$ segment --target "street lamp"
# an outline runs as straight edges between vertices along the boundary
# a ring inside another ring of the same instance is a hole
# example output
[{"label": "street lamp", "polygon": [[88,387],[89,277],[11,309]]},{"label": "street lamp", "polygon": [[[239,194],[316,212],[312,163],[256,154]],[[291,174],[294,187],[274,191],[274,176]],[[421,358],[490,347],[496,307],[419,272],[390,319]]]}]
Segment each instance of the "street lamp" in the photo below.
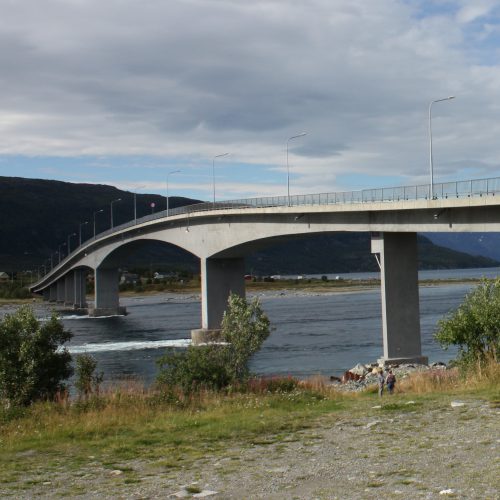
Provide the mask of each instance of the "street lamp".
[{"label": "street lamp", "polygon": [[142,189],[146,186],[138,186],[140,187],[136,187],[133,193],[134,195],[134,223],[137,224],[137,191],[140,189]]},{"label": "street lamp", "polygon": [[110,210],[111,218],[111,228],[112,230],[114,226],[113,221],[113,204],[121,201],[121,198],[118,198],[118,199],[111,201],[110,207],[111,206]]},{"label": "street lamp", "polygon": [[286,151],[287,173],[287,203],[289,207],[290,205],[290,183],[289,162],[289,143],[291,140],[305,136],[308,134],[304,132],[289,138],[288,137]]},{"label": "street lamp", "polygon": [[67,241],[68,255],[70,254],[70,241],[71,237],[78,235],[75,233],[71,233],[73,234],[68,235]]},{"label": "street lamp", "polygon": [[180,173],[182,171],[178,170],[174,170],[176,171],[172,171],[167,174],[166,193],[166,200],[167,218],[169,215],[169,176],[176,173]]},{"label": "street lamp", "polygon": [[215,159],[218,158],[224,157],[229,155],[229,153],[227,151],[226,153],[214,156],[213,161],[212,175],[213,177],[213,202],[215,205]]},{"label": "street lamp", "polygon": [[434,199],[434,193],[433,186],[434,188],[433,169],[433,156],[432,133],[432,105],[435,103],[454,99],[456,96],[450,96],[448,97],[431,101],[429,105],[429,112],[428,116],[429,124],[429,149],[430,171],[430,182],[429,199]]},{"label": "street lamp", "polygon": [[88,221],[86,221],[84,222],[79,224],[79,246],[83,245],[82,244],[82,226],[87,225],[88,223]]},{"label": "street lamp", "polygon": [[105,210],[101,209],[93,213],[93,225],[94,241],[96,237],[96,215],[103,212]]},{"label": "street lamp", "polygon": [[58,263],[60,263],[61,259],[61,247],[62,247],[66,246],[66,242],[62,243],[62,244],[58,246]]}]

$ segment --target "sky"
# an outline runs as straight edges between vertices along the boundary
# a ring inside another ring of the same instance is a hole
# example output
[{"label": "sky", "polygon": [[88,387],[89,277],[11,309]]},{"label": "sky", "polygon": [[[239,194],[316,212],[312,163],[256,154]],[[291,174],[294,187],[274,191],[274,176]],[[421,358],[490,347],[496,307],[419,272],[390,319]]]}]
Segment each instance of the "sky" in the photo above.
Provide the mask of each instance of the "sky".
[{"label": "sky", "polygon": [[167,182],[170,195],[212,200],[214,185],[217,200],[286,194],[289,177],[291,194],[320,193],[429,183],[429,106],[432,101],[454,95],[457,98],[432,105],[432,129],[435,183],[500,176],[500,1],[482,0],[105,0],[0,0],[0,175],[113,185],[130,191],[166,194]]}]

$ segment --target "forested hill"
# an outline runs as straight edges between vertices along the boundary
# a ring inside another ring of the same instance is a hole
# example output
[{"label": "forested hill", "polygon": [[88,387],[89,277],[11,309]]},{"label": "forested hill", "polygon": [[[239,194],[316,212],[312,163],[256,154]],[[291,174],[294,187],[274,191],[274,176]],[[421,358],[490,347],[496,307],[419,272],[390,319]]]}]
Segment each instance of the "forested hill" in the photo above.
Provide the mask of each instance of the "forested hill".
[{"label": "forested hill", "polygon": [[[67,241],[68,235],[79,232],[79,224],[87,221],[88,225],[82,226],[82,240],[88,239],[93,233],[94,212],[102,209],[104,211],[96,215],[96,233],[102,232],[110,227],[110,204],[121,197],[121,201],[113,204],[113,213],[114,225],[118,225],[134,218],[134,194],[108,185],[82,184],[55,181],[9,177],[0,177],[0,271],[40,265],[50,257],[50,253],[56,251],[59,245]],[[164,210],[166,206],[166,198],[161,195],[136,194],[137,207],[137,218],[151,213],[150,203],[156,203],[155,211]],[[199,202],[192,199],[173,196],[169,200],[169,206],[173,208]],[[78,236],[70,238],[71,247],[77,243]]]},{"label": "forested hill", "polygon": [[[132,219],[134,215],[134,194],[106,185],[83,184],[9,177],[0,177],[0,271],[31,269],[41,265],[68,239],[68,235],[79,232],[79,224],[88,221],[82,228],[83,240],[92,235],[94,212],[104,210],[96,216],[96,233],[102,232],[110,227],[110,203],[120,197],[122,201],[113,204],[114,224],[118,225]],[[256,274],[280,274],[329,273],[371,270],[377,270],[375,259],[370,253],[369,235],[365,233],[339,233],[327,235],[318,235],[274,246],[247,258],[247,271]],[[419,236],[419,253],[420,269],[443,268],[486,267],[500,265],[495,260],[483,257],[476,257],[434,245],[426,238]],[[152,267],[165,270],[177,267],[197,269],[197,262],[191,255],[173,248],[165,250],[165,245],[152,243],[149,251],[135,257],[123,265]],[[158,195],[137,194],[137,217],[151,213],[150,203],[155,203],[155,210],[163,210],[166,206],[166,197]],[[170,196],[169,206],[173,208],[199,202],[199,200]],[[72,248],[77,244],[78,236],[70,239]]]}]

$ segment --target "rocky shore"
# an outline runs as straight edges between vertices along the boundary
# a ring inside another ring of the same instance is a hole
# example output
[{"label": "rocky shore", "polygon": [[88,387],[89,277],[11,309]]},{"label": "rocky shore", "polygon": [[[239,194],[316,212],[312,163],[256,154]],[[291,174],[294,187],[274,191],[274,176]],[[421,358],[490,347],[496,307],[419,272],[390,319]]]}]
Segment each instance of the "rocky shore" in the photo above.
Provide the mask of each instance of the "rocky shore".
[{"label": "rocky shore", "polygon": [[[365,390],[369,385],[378,385],[377,374],[380,367],[378,363],[372,363],[370,364],[358,364],[344,373],[343,377],[330,377],[330,382],[337,390],[345,392],[357,392]],[[431,370],[447,370],[448,368],[446,364],[442,362],[436,362],[429,365],[421,364],[413,364],[409,363],[403,364],[389,364],[384,367],[384,376],[387,376],[388,370],[392,370],[398,383],[416,372],[423,372]]]}]

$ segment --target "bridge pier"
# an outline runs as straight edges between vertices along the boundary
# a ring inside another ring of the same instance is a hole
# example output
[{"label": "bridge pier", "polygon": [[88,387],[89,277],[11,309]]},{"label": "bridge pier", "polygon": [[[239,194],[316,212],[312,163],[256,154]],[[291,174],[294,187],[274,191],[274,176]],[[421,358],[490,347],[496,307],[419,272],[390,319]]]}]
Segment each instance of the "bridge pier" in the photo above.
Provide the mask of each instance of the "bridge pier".
[{"label": "bridge pier", "polygon": [[86,298],[86,278],[87,272],[83,269],[76,269],[74,272],[74,305],[75,309],[84,309],[87,307]]},{"label": "bridge pier", "polygon": [[118,268],[97,268],[95,271],[95,296],[94,307],[89,308],[89,316],[102,316],[121,315],[126,314],[126,308],[119,305],[119,301]]},{"label": "bridge pier", "polygon": [[73,306],[75,298],[75,289],[74,285],[75,279],[74,272],[70,272],[65,275],[64,279],[65,291],[65,295],[64,304],[69,306]]},{"label": "bridge pier", "polygon": [[49,301],[52,302],[56,302],[57,300],[57,284],[52,284],[54,285],[50,285],[49,290]]},{"label": "bridge pier", "polygon": [[245,265],[244,258],[201,258],[201,294],[202,316],[202,328],[191,331],[193,343],[199,343],[217,339],[219,335],[223,314],[227,307],[228,298],[232,292],[242,297],[245,297],[245,286],[244,279]]},{"label": "bridge pier", "polygon": [[58,280],[56,284],[56,299],[57,303],[64,303],[65,301],[65,281],[64,277]]},{"label": "bridge pier", "polygon": [[404,362],[427,363],[427,357],[422,356],[421,351],[420,320],[418,282],[417,233],[393,233],[385,232],[372,235],[372,253],[380,253],[382,308],[383,347],[383,358],[378,361],[385,362],[400,363]]}]

